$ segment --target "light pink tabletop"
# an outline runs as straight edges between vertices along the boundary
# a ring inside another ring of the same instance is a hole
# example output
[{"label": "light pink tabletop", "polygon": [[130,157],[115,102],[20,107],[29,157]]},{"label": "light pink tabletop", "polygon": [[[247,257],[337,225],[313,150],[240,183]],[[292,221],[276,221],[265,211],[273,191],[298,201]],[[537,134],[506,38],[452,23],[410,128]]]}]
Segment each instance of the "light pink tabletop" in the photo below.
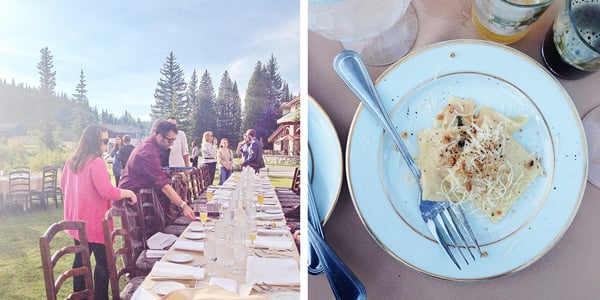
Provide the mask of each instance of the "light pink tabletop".
[{"label": "light pink tabletop", "polygon": [[[464,283],[445,281],[427,276],[412,270],[383,251],[363,226],[355,210],[344,178],[341,194],[335,209],[324,229],[326,239],[335,251],[353,271],[366,287],[368,299],[600,299],[600,190],[588,183],[585,194],[575,219],[561,240],[544,256],[526,269],[510,276],[486,282]],[[349,129],[359,101],[346,87],[332,70],[332,60],[342,48],[336,41],[329,40],[309,31],[308,38],[308,92],[327,112],[338,132],[344,156]],[[412,0],[413,5],[418,15],[419,29],[413,50],[439,41],[468,38],[480,39],[470,18],[471,0]],[[600,104],[600,71],[580,80],[560,80],[572,98],[581,117]],[[537,61],[542,62],[540,53],[541,41],[565,0],[556,0],[525,38],[511,46],[529,55]],[[317,276],[308,275],[309,299],[334,299],[325,274]],[[370,76],[375,80],[387,67],[369,67]]]}]

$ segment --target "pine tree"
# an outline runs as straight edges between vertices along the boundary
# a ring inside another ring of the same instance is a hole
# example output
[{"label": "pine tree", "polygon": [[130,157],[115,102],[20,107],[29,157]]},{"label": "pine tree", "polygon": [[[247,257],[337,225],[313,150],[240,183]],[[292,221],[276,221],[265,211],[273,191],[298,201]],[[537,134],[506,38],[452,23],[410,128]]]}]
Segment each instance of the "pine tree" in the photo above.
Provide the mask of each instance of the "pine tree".
[{"label": "pine tree", "polygon": [[257,138],[262,137],[264,141],[265,139],[272,134],[269,124],[272,123],[267,119],[269,104],[268,100],[269,83],[265,69],[259,60],[256,65],[253,73],[249,81],[248,88],[246,92],[244,109],[243,130],[254,128],[257,132]]},{"label": "pine tree", "polygon": [[88,99],[87,97],[87,93],[85,76],[83,70],[81,70],[80,73],[80,80],[75,89],[76,93],[74,94],[73,95],[73,102],[78,104],[82,104],[89,105]]},{"label": "pine tree", "polygon": [[231,109],[230,113],[231,121],[231,132],[229,140],[230,145],[237,145],[243,138],[242,127],[242,113],[241,100],[238,88],[237,82],[234,81],[232,90]]},{"label": "pine tree", "polygon": [[[266,133],[265,137],[269,136],[278,128],[277,121],[282,115],[281,105],[284,103],[283,98],[283,82],[278,71],[279,68],[276,59],[272,53],[268,63],[265,66],[265,71],[268,82],[268,107],[264,117],[265,127]],[[265,143],[267,142],[265,138]]]},{"label": "pine tree", "polygon": [[190,107],[185,96],[186,85],[184,77],[184,73],[180,66],[176,61],[176,58],[172,51],[171,51],[164,64],[160,72],[162,76],[157,83],[158,86],[155,90],[154,96],[156,101],[154,105],[151,105],[151,117],[154,119],[165,119],[170,116],[174,116],[183,123],[185,124],[187,116],[190,116]]},{"label": "pine tree", "polygon": [[240,128],[241,126],[241,105],[237,83],[233,82],[229,76],[229,74],[226,70],[223,75],[219,89],[219,92],[217,100],[217,124],[215,133],[218,138],[227,138],[233,146],[234,142],[241,140]]},{"label": "pine tree", "polygon": [[216,98],[211,77],[207,70],[205,71],[200,79],[198,90],[197,100],[198,104],[193,115],[193,122],[192,133],[194,138],[201,142],[202,134],[206,131],[214,131],[216,128]]},{"label": "pine tree", "polygon": [[54,95],[54,90],[56,86],[56,71],[53,71],[53,56],[47,46],[40,50],[41,55],[41,59],[37,66],[40,77],[40,90],[43,95],[49,96]]},{"label": "pine tree", "polygon": [[179,117],[178,122],[178,128],[182,128],[185,131],[191,133],[193,120],[192,121],[192,117],[198,108],[197,93],[198,95],[198,79],[196,69],[194,68],[192,75],[189,82],[188,82],[185,96],[187,101],[189,105],[189,114],[185,118]]},{"label": "pine tree", "polygon": [[75,89],[76,93],[73,96],[73,105],[72,110],[73,114],[72,118],[72,132],[73,136],[77,136],[81,134],[86,127],[97,119],[97,115],[95,119],[89,106],[89,102],[87,97],[87,93],[85,75],[82,69],[80,72],[80,80]]}]

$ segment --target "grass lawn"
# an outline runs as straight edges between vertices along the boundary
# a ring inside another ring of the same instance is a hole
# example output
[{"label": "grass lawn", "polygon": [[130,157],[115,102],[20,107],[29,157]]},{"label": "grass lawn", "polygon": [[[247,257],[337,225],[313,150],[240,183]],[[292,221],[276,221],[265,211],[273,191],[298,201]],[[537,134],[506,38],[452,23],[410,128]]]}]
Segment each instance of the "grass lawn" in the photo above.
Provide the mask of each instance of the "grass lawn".
[{"label": "grass lawn", "polygon": [[[45,211],[35,204],[32,210],[24,212],[15,207],[11,210],[4,207],[0,213],[0,299],[45,299],[43,272],[40,259],[38,239],[52,223],[57,222],[63,219],[62,203],[56,209],[52,201]],[[290,187],[292,179],[288,178],[270,177],[274,187]],[[58,270],[64,270],[70,267],[73,260],[73,255],[66,255],[59,263]],[[58,245],[71,244],[72,240],[69,236],[59,234],[53,241]],[[71,290],[72,285],[71,281],[66,281],[62,290],[67,291]],[[66,293],[60,293],[58,298],[64,298]]]}]

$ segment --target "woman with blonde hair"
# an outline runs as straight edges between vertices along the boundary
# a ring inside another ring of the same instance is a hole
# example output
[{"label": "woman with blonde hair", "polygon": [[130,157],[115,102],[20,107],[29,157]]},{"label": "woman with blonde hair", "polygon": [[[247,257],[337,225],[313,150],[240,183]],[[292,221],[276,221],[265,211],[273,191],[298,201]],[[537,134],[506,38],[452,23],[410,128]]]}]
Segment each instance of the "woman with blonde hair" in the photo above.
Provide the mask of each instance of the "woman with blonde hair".
[{"label": "woman with blonde hair", "polygon": [[228,139],[222,137],[219,151],[218,149],[217,156],[218,164],[220,167],[220,172],[219,185],[221,185],[232,175],[233,171],[233,153],[231,149],[229,149]]},{"label": "woman with blonde hair", "polygon": [[[64,193],[64,219],[70,221],[83,220],[85,223],[90,255],[93,254],[96,262],[93,275],[94,283],[95,299],[108,299],[108,291],[109,279],[103,232],[101,223],[106,212],[114,202],[124,198],[129,198],[129,204],[134,204],[138,201],[135,193],[130,190],[120,189],[113,186],[105,163],[101,155],[106,152],[109,139],[107,129],[99,125],[89,125],[84,131],[75,152],[66,163],[63,169],[60,185]],[[76,276],[73,281],[74,291],[85,290],[84,276]],[[82,267],[82,257],[78,253],[74,259],[73,268]],[[68,234],[74,238],[75,245],[79,245],[79,236],[77,231],[69,230]]]},{"label": "woman with blonde hair", "polygon": [[213,143],[214,136],[212,131],[206,131],[203,135],[203,141],[201,147],[202,159],[202,163],[207,165],[209,169],[210,178],[209,179],[209,184],[212,185],[215,176],[216,164],[217,166],[216,152],[217,152]]}]

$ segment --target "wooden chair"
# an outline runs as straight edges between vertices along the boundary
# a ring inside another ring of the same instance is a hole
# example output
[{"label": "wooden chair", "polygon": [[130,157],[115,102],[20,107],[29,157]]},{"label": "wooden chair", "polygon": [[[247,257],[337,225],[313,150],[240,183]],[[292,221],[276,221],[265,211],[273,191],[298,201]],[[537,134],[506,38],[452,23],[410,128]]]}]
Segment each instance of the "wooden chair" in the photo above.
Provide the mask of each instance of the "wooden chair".
[{"label": "wooden chair", "polygon": [[[63,221],[52,224],[47,230],[39,239],[39,244],[44,275],[46,294],[46,298],[50,300],[56,300],[59,291],[66,280],[75,276],[84,276],[85,286],[85,290],[71,293],[67,299],[81,299],[86,298],[92,300],[94,299],[94,294],[92,276],[92,271],[90,263],[90,256],[85,228],[85,223],[82,221]],[[66,230],[77,230],[80,238],[80,245],[70,245],[62,247],[52,254],[51,251],[51,242],[57,233]],[[54,268],[62,257],[67,254],[75,254],[77,253],[81,254],[83,266],[78,268],[69,269],[64,272],[55,278]]]},{"label": "wooden chair", "polygon": [[57,178],[57,170],[55,166],[44,166],[42,172],[42,187],[38,190],[32,191],[32,199],[34,198],[33,196],[39,200],[43,208],[47,210],[47,204],[49,203],[49,199],[54,199],[55,207],[58,207]]},{"label": "wooden chair", "polygon": [[[106,212],[105,217],[102,222],[109,274],[110,284],[113,300],[126,299],[130,299],[134,292],[144,280],[145,276],[137,276],[137,272],[135,264],[134,251],[126,209],[112,208]],[[125,277],[127,282],[123,290],[119,286],[119,282],[122,277]],[[111,230],[111,224],[115,228]],[[118,268],[122,265],[124,267]]]},{"label": "wooden chair", "polygon": [[157,197],[156,192],[152,189],[141,189],[137,195],[138,200],[137,205],[137,222],[140,229],[142,242],[141,245],[143,247],[137,256],[136,261],[136,266],[140,274],[148,274],[155,262],[161,259],[153,258],[149,258],[145,255],[147,248],[147,239],[158,232],[173,234],[180,236],[185,230],[187,226],[170,225],[166,225],[166,221],[164,217],[164,212],[161,204]]},{"label": "wooden chair", "polygon": [[294,193],[299,194],[300,194],[300,168],[296,167],[295,170],[292,182],[291,189]]},{"label": "wooden chair", "polygon": [[210,181],[210,172],[209,168],[207,164],[203,164],[200,169],[202,174],[202,179],[203,187],[202,191],[204,191],[213,183],[211,182]]},{"label": "wooden chair", "polygon": [[9,205],[20,202],[23,204],[23,210],[27,210],[29,208],[31,199],[31,190],[30,179],[31,175],[29,167],[17,167],[9,172],[9,188],[8,199]]}]

